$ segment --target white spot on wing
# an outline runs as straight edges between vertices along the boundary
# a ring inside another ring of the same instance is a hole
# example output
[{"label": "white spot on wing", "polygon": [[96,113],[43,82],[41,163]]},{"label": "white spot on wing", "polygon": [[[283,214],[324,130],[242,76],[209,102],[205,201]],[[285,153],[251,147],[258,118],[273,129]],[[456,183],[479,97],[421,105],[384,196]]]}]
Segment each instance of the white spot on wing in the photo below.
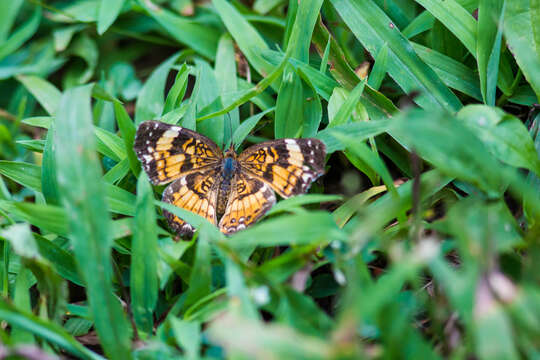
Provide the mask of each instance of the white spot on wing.
[{"label": "white spot on wing", "polygon": [[151,153],[155,150],[150,146],[148,146],[147,150],[150,154]]},{"label": "white spot on wing", "polygon": [[184,186],[187,184],[186,178],[184,176],[182,179],[181,177],[180,184]]},{"label": "white spot on wing", "polygon": [[179,132],[174,130],[170,130],[170,129],[166,131],[165,132],[163,135],[165,137],[174,137],[178,136]]}]

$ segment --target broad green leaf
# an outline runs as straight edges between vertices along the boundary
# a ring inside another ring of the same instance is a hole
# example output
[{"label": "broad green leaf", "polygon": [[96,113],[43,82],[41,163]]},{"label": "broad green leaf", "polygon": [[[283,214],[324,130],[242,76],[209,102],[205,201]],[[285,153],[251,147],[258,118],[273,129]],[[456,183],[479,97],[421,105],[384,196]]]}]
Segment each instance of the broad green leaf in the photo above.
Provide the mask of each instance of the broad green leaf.
[{"label": "broad green leaf", "polygon": [[113,294],[112,281],[111,255],[112,235],[110,217],[103,209],[107,209],[104,193],[100,185],[101,171],[95,150],[90,103],[92,86],[83,86],[67,90],[62,96],[57,116],[56,147],[63,150],[56,153],[59,189],[62,196],[62,204],[68,215],[69,232],[78,265],[87,286],[87,295],[96,329],[106,354],[113,359],[122,359],[129,358],[129,342],[126,319],[119,303]]},{"label": "broad green leaf", "polygon": [[428,109],[444,109],[451,112],[459,110],[462,105],[455,95],[446,87],[432,69],[423,62],[416,54],[407,40],[392,22],[372,0],[365,1],[355,0],[332,0],[331,2],[350,29],[356,37],[370,53],[377,54],[386,43],[388,47],[388,73],[400,86],[405,92],[420,91],[421,95],[414,100],[422,107]]},{"label": "broad green leaf", "polygon": [[152,334],[153,324],[153,311],[157,301],[158,295],[157,260],[157,234],[153,191],[146,174],[139,177],[137,185],[137,196],[134,223],[134,235],[132,240],[131,251],[132,256],[131,262],[130,286],[133,315],[138,328],[142,330],[148,334]]}]

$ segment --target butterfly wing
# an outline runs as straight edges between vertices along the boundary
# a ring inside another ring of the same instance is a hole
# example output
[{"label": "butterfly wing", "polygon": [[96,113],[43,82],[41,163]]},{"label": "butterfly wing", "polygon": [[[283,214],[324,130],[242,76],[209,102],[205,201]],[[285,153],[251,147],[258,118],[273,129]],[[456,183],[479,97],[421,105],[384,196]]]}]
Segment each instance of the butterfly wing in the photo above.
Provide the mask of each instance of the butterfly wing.
[{"label": "butterfly wing", "polygon": [[286,198],[306,192],[314,181],[324,173],[324,162],[326,151],[324,143],[317,139],[306,138],[304,139],[280,139],[261,143],[250,147],[241,154],[238,159],[242,170],[271,186],[277,193]]},{"label": "butterfly wing", "polygon": [[230,234],[243,229],[249,226],[255,222],[267,212],[276,203],[276,198],[273,190],[264,182],[239,171],[235,177],[224,215],[220,218],[219,227],[222,232],[226,234]]},{"label": "butterfly wing", "polygon": [[[218,183],[219,176],[217,168],[213,168],[209,170],[194,171],[178,179],[166,188],[163,194],[163,201],[192,212],[204,217],[214,224],[217,224],[216,213],[216,207],[219,184]],[[164,214],[171,228],[180,235],[192,235],[194,231],[194,227],[168,211],[164,210]]]},{"label": "butterfly wing", "polygon": [[135,153],[141,162],[152,183],[156,185],[164,184],[196,171],[217,166],[221,162],[222,153],[218,146],[210,139],[186,128],[155,121],[147,121],[140,124],[137,130],[134,146]]}]

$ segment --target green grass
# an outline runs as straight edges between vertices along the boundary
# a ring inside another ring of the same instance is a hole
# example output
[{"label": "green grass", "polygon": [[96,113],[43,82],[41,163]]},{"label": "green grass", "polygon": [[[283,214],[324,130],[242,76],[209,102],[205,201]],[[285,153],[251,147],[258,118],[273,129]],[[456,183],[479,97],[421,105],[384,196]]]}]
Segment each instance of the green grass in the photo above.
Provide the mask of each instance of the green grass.
[{"label": "green grass", "polygon": [[[398,358],[509,359],[540,357],[540,70],[539,0],[259,0],[251,1],[131,0],[23,1],[0,1],[0,353],[90,359],[251,358],[317,359]],[[326,173],[307,194],[280,201],[258,224],[227,238],[203,218],[160,201],[163,187],[151,187],[133,151],[133,141],[138,124],[151,118],[197,130],[224,147],[233,142],[239,151],[251,144],[280,137],[317,137],[327,145]],[[166,209],[199,227],[194,239],[184,242],[169,231],[161,210]],[[366,79],[358,69],[367,63],[371,71]]]}]

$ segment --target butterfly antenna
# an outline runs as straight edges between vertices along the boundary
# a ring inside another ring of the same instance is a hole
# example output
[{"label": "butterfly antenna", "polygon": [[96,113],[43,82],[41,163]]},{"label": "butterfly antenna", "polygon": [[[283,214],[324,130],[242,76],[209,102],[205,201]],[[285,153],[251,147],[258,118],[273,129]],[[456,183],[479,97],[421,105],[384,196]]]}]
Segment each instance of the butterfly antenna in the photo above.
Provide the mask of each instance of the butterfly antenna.
[{"label": "butterfly antenna", "polygon": [[229,113],[227,113],[228,121],[229,134],[230,144],[230,148],[234,148],[233,138],[232,127],[232,121],[231,117]]}]

